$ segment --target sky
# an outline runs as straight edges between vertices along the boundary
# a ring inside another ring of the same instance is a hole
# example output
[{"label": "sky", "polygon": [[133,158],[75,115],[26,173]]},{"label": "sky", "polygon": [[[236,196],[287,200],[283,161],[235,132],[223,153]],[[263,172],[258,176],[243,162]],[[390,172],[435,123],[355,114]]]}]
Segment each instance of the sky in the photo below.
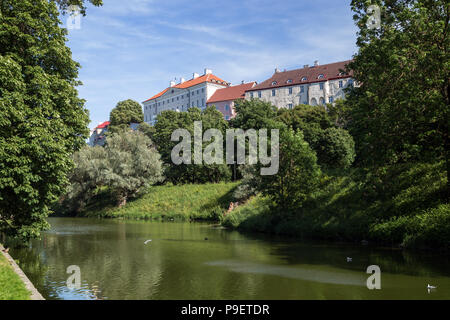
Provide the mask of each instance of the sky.
[{"label": "sky", "polygon": [[[205,68],[211,69],[215,75],[233,84],[251,81],[261,82],[270,77],[277,67],[282,70],[299,68],[306,64],[312,65],[316,59],[322,64],[351,59],[356,52],[356,27],[352,19],[349,0],[227,0],[223,1],[205,0],[105,0],[102,7],[88,6],[87,15],[81,18],[80,28],[69,30],[67,45],[71,48],[74,60],[81,64],[79,76],[84,85],[78,88],[80,97],[86,99],[86,106],[90,113],[90,129],[109,119],[109,113],[120,100],[132,99],[141,103],[169,86],[170,80],[191,79],[194,72],[203,74]],[[62,23],[66,24],[68,16],[61,16]]]}]

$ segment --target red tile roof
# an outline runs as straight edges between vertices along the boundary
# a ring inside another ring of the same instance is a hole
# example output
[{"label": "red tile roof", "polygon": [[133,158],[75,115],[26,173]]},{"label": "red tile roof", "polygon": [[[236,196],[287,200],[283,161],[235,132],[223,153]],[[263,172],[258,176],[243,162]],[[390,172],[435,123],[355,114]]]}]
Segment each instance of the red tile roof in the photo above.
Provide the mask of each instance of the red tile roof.
[{"label": "red tile roof", "polygon": [[110,122],[109,121],[105,121],[107,122],[104,122],[98,125],[95,129],[102,129],[108,126],[109,126]]},{"label": "red tile roof", "polygon": [[[253,91],[288,86],[305,84],[330,80],[351,77],[353,72],[348,73],[350,74],[341,73],[341,70],[345,70],[345,66],[353,60],[349,60],[345,61],[323,65],[315,66],[309,66],[311,67],[287,71],[274,73],[272,77],[264,81],[247,91]],[[319,75],[324,75],[320,79]],[[306,80],[301,80],[306,77]]]},{"label": "red tile roof", "polygon": [[169,87],[165,89],[159,93],[148,99],[143,102],[147,102],[154,99],[155,99],[161,96],[165,93],[170,89],[172,88],[176,88],[183,89],[191,87],[201,83],[207,82],[216,83],[220,85],[227,86],[230,84],[223,80],[212,74],[206,74],[193,79],[192,79],[176,85],[172,87]]},{"label": "red tile roof", "polygon": [[256,85],[256,82],[249,82],[251,83],[247,83],[216,90],[215,92],[207,102],[208,104],[211,103],[225,101],[233,101],[237,99],[241,99],[245,98],[245,91],[249,90],[250,89]]}]

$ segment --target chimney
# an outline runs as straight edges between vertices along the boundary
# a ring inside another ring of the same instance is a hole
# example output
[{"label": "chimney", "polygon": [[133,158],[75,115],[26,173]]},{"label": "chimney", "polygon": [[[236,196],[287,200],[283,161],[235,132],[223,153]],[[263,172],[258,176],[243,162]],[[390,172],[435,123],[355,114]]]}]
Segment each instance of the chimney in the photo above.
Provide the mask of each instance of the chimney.
[{"label": "chimney", "polygon": [[319,66],[319,61],[317,60],[315,61],[314,62],[314,66]]},{"label": "chimney", "polygon": [[245,84],[245,82],[246,81],[242,80],[241,84]]},{"label": "chimney", "polygon": [[275,73],[279,73],[281,71],[277,68],[279,67],[275,68]]},{"label": "chimney", "polygon": [[199,77],[199,74],[197,73],[193,73],[193,79],[195,79]]},{"label": "chimney", "polygon": [[185,81],[186,80],[182,77],[180,80],[180,84],[184,83]]},{"label": "chimney", "polygon": [[170,87],[174,87],[176,85],[175,81],[170,81]]},{"label": "chimney", "polygon": [[204,69],[204,74],[207,75],[208,74],[212,74],[212,70],[207,68]]},{"label": "chimney", "polygon": [[308,64],[304,65],[303,68],[306,68],[304,69],[309,68],[309,65]]}]

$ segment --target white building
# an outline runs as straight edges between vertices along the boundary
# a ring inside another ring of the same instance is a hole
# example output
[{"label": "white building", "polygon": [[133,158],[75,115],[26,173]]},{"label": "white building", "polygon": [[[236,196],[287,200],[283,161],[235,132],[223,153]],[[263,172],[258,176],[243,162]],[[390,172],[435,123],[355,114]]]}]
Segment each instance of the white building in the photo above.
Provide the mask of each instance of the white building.
[{"label": "white building", "polygon": [[105,144],[106,140],[106,135],[105,135],[108,130],[110,123],[109,121],[104,121],[106,122],[101,123],[91,131],[89,139],[88,145],[93,146],[102,146]]},{"label": "white building", "polygon": [[246,91],[245,98],[249,100],[254,98],[263,100],[271,103],[278,108],[287,108],[291,109],[298,104],[323,105],[327,103],[334,103],[337,99],[344,98],[345,94],[345,88],[353,85],[352,73],[348,74],[344,72],[346,66],[351,60],[323,65],[319,65],[317,60],[313,66],[305,65],[303,68],[289,71],[280,71],[276,69],[272,77],[266,80]]},{"label": "white building", "polygon": [[189,110],[187,108],[196,107],[201,108],[202,110],[206,108],[206,104],[209,98],[214,94],[216,90],[230,86],[231,84],[213,75],[211,69],[205,69],[203,75],[199,75],[198,73],[193,73],[192,79],[186,81],[182,78],[178,84],[172,81],[170,82],[170,86],[147,100],[143,102],[144,107],[144,121],[151,125],[155,125],[157,115],[163,111],[167,110],[180,111],[180,112]]}]

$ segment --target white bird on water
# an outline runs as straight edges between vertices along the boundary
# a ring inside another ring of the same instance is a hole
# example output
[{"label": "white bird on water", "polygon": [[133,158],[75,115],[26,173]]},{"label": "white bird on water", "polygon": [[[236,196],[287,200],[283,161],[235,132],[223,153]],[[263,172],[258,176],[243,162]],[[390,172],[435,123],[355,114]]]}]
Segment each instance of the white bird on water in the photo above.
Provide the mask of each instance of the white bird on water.
[{"label": "white bird on water", "polygon": [[435,289],[438,287],[434,286],[431,286],[429,283],[427,287],[429,289]]},{"label": "white bird on water", "polygon": [[345,258],[347,259],[347,262],[352,262],[352,258],[350,257]]},{"label": "white bird on water", "polygon": [[148,241],[147,239],[144,243],[145,245],[152,241],[150,238]]}]

